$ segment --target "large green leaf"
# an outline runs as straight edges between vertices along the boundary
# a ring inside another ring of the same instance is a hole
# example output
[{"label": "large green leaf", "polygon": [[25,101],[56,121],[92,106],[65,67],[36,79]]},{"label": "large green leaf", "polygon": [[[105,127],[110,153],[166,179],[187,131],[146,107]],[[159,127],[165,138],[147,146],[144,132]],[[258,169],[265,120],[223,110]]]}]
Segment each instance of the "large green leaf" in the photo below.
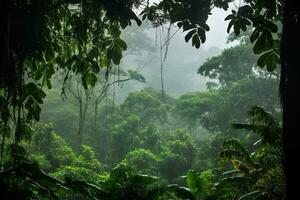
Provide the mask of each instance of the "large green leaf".
[{"label": "large green leaf", "polygon": [[267,67],[267,70],[270,71],[274,71],[277,65],[280,64],[280,60],[279,55],[275,50],[272,50],[262,54],[259,58],[257,62],[258,66],[263,67],[261,68]]},{"label": "large green leaf", "polygon": [[194,29],[190,31],[186,34],[185,38],[185,41],[188,42],[196,32],[196,29]]},{"label": "large green leaf", "polygon": [[272,49],[273,45],[273,38],[271,32],[267,30],[263,30],[260,35],[256,41],[253,47],[253,51],[255,54],[259,54],[265,51]]}]

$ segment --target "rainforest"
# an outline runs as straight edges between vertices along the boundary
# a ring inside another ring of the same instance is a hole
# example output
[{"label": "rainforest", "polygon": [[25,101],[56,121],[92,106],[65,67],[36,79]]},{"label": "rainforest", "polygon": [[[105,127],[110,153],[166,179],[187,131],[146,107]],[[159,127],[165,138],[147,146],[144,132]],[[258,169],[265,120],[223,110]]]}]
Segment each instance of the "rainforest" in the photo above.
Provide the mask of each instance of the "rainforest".
[{"label": "rainforest", "polygon": [[69,200],[164,200],[168,199],[213,200],[295,200],[299,198],[298,184],[300,177],[300,171],[298,167],[300,108],[300,74],[298,49],[300,42],[300,6],[292,0],[64,0],[1,0],[0,5],[0,63],[1,68],[0,93],[0,200],[60,199]]}]

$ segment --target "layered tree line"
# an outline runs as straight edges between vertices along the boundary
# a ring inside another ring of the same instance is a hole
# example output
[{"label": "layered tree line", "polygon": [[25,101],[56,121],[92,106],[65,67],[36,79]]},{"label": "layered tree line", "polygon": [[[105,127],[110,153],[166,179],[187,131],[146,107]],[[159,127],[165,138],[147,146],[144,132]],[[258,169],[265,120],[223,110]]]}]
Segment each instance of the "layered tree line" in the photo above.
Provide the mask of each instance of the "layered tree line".
[{"label": "layered tree line", "polygon": [[[276,86],[279,82],[277,74],[268,72],[259,68],[256,64],[255,56],[251,52],[251,48],[248,42],[241,42],[241,44],[225,50],[221,55],[211,58],[199,67],[199,72],[215,73],[214,84],[208,82],[208,91],[188,93],[176,98],[168,96],[162,97],[161,92],[150,88],[130,93],[124,101],[119,105],[113,102],[113,96],[109,96],[99,106],[99,116],[95,119],[93,103],[88,104],[85,124],[82,134],[78,134],[79,120],[81,116],[78,106],[77,98],[71,95],[62,103],[56,103],[60,101],[60,89],[54,89],[47,93],[41,116],[41,122],[34,125],[34,134],[30,144],[24,144],[30,159],[39,163],[41,169],[57,179],[63,180],[67,177],[88,182],[103,188],[113,168],[126,170],[156,178],[163,182],[189,188],[190,196],[180,196],[173,191],[169,192],[160,192],[161,198],[236,199],[245,196],[251,198],[271,198],[282,199],[285,190],[281,159],[280,115],[279,102],[276,96]],[[244,63],[251,69],[245,74],[241,72],[244,68],[236,69],[232,72],[228,66],[239,68]],[[239,61],[227,58],[236,57],[237,51],[240,55],[245,52]],[[116,193],[112,198],[123,199],[125,194]],[[236,77],[223,82],[223,77],[219,75]],[[200,181],[199,185],[192,186],[191,181]],[[65,198],[84,198],[73,195]],[[222,73],[214,71],[224,67]],[[246,184],[244,188],[239,187],[240,183]],[[254,104],[262,106],[251,108]],[[158,197],[143,197],[153,199]]]},{"label": "layered tree line", "polygon": [[[0,21],[1,96],[1,171],[0,178],[1,194],[4,199],[156,199],[293,199],[297,193],[297,187],[292,183],[300,177],[295,160],[297,153],[297,132],[299,111],[297,86],[300,81],[296,50],[299,42],[299,8],[293,1],[267,0],[248,0],[237,6],[225,20],[230,20],[227,32],[233,31],[233,39],[241,40],[239,45],[223,51],[221,55],[209,59],[199,67],[198,73],[211,78],[207,91],[186,94],[176,99],[151,89],[130,93],[122,104],[116,105],[108,94],[109,89],[116,84],[131,81],[146,82],[142,75],[132,70],[122,70],[119,65],[124,52],[127,48],[126,39],[121,39],[121,31],[135,21],[139,26],[145,18],[158,27],[167,23],[175,24],[186,33],[185,39],[198,49],[206,39],[206,32],[210,30],[207,21],[212,9],[216,7],[227,10],[232,0],[216,1],[205,0],[199,1],[164,0],[154,4],[149,1],[133,1],[69,0],[56,1],[52,0],[12,1],[6,0],[0,3],[0,11],[4,14]],[[60,108],[51,105],[51,94],[54,100],[59,92],[62,97],[72,99]],[[46,95],[50,103],[48,113],[40,115]],[[280,85],[280,91],[283,115],[281,124],[281,108],[276,96],[277,85]],[[63,123],[65,115],[75,118],[78,123],[70,124]],[[136,15],[141,11],[141,19]],[[281,67],[279,76],[279,63]]]}]

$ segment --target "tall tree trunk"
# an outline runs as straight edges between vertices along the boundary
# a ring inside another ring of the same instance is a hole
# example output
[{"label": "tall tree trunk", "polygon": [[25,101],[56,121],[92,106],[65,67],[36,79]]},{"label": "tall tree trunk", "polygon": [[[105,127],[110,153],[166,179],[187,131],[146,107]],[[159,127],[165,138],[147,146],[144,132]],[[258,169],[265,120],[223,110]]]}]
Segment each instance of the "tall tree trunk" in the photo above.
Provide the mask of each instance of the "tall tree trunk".
[{"label": "tall tree trunk", "polygon": [[85,94],[85,100],[83,100],[83,96],[81,92],[80,94],[81,96],[79,98],[79,110],[80,108],[79,115],[79,120],[78,133],[80,138],[79,139],[80,145],[84,144],[84,138],[83,134],[87,111],[89,102],[89,91],[86,89],[84,89]]},{"label": "tall tree trunk", "polygon": [[291,200],[299,198],[299,191],[300,169],[299,159],[300,147],[299,141],[300,135],[300,93],[299,89],[300,85],[300,59],[299,55],[300,41],[300,11],[299,2],[295,0],[285,0],[284,16],[283,23],[283,31],[281,51],[281,80],[280,89],[282,99],[283,117],[283,144],[284,154],[283,163],[286,180],[287,191],[286,192],[286,199]]},{"label": "tall tree trunk", "polygon": [[[5,79],[6,77],[4,73],[6,72],[8,63],[8,17],[8,2],[6,1],[2,1],[4,2],[0,3],[0,13],[3,13],[3,15],[0,19],[0,45],[1,43],[0,50],[0,56],[1,76],[0,84],[3,85],[5,84]],[[0,172],[2,172],[2,163],[4,148],[5,139],[5,135],[6,131],[4,131],[4,135],[2,137],[1,147],[0,154]],[[0,106],[4,106],[5,105],[0,105]]]},{"label": "tall tree trunk", "polygon": [[[83,132],[85,124],[87,111],[89,102],[89,92],[86,88],[85,90],[85,99],[83,111],[82,116],[82,136],[83,134]],[[80,144],[84,144],[83,136],[82,137],[82,143]]]},{"label": "tall tree trunk", "polygon": [[97,126],[98,114],[99,106],[102,101],[106,95],[107,87],[108,86],[104,86],[102,91],[99,96],[95,99],[94,104],[94,130],[93,128],[94,134],[96,134],[98,129]]},{"label": "tall tree trunk", "polygon": [[79,116],[78,127],[79,143],[81,146],[83,143],[83,125],[82,121],[83,123],[82,117],[83,119],[83,105],[82,98],[80,98],[79,103]]},{"label": "tall tree trunk", "polygon": [[97,126],[98,115],[99,103],[95,102],[94,109],[94,126],[93,133],[96,134],[98,129]]},{"label": "tall tree trunk", "polygon": [[4,84],[6,80],[5,79],[5,73],[7,73],[9,68],[9,34],[10,36],[9,29],[9,1],[6,0],[1,3],[0,4],[0,13],[4,14],[3,15],[0,19],[0,45],[1,43],[0,50],[0,54],[1,72],[1,84]]},{"label": "tall tree trunk", "polygon": [[79,112],[78,127],[79,143],[80,145],[84,144],[84,138],[83,134],[86,117],[87,110],[89,101],[89,93],[88,89],[84,89],[84,98],[82,92],[83,87],[77,82],[77,96],[75,93],[71,92],[78,101],[79,105]]}]

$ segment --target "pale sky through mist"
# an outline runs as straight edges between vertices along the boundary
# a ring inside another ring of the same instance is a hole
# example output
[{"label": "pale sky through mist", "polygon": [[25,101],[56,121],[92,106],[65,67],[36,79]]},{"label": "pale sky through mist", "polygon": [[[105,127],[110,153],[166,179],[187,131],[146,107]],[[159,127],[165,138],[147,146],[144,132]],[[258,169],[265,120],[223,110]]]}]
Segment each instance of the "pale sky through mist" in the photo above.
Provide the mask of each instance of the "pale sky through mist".
[{"label": "pale sky through mist", "polygon": [[208,17],[208,22],[207,22],[210,27],[210,31],[207,34],[207,40],[205,44],[202,46],[205,48],[215,46],[221,49],[223,49],[231,45],[227,44],[226,43],[227,31],[228,21],[223,20],[227,17],[226,16],[231,12],[229,11],[225,11],[221,9],[215,8],[214,10],[213,8],[212,15]]},{"label": "pale sky through mist", "polygon": [[[212,15],[209,16],[207,24],[210,26],[210,30],[207,34],[207,41],[203,44],[201,48],[205,48],[206,49],[210,47],[216,46],[221,49],[231,46],[231,44],[226,44],[227,29],[228,21],[225,21],[226,16],[231,13],[231,10],[233,5],[229,3],[229,9],[226,11],[222,10],[224,9],[214,8],[212,11]],[[157,3],[161,1],[159,0],[150,0],[150,4],[151,2],[155,2]],[[234,3],[239,4],[242,3],[237,0]]]},{"label": "pale sky through mist", "polygon": [[[228,21],[224,20],[229,13],[231,13],[230,7],[227,12],[222,9],[214,8],[212,11],[212,15],[209,16],[207,24],[210,26],[210,31],[206,33],[207,41],[198,49],[192,46],[191,39],[188,44],[185,42],[184,37],[187,32],[178,31],[171,39],[166,61],[164,67],[164,79],[165,91],[170,95],[176,97],[188,92],[200,91],[204,91],[206,87],[205,84],[209,79],[198,74],[197,75],[197,70],[205,60],[213,56],[219,55],[223,49],[234,45],[234,43],[227,44],[226,39],[228,35],[226,30],[227,30]],[[139,71],[146,79],[146,85],[134,82],[124,84],[123,87],[118,90],[120,100],[124,99],[130,91],[140,90],[145,87],[151,87],[159,90],[161,89],[160,76],[160,66],[159,47],[155,43],[158,36],[154,28],[147,30],[147,34],[152,39],[157,51],[156,57],[150,60],[151,61]],[[126,66],[135,66],[130,69],[139,69],[139,63],[134,61],[134,59],[130,59],[124,58],[124,62]],[[145,58],[141,57],[137,57],[137,59],[150,59],[146,56]],[[174,27],[173,33],[178,28]],[[127,46],[131,46],[129,42]]]}]

